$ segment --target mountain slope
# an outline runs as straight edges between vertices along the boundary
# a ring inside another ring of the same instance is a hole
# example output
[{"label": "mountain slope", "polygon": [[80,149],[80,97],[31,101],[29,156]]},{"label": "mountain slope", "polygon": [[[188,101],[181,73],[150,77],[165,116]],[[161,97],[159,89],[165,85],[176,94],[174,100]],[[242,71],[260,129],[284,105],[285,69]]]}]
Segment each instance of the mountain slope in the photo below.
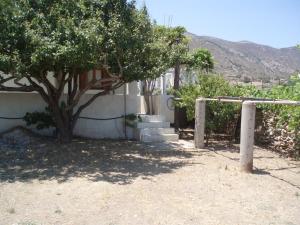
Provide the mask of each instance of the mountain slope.
[{"label": "mountain slope", "polygon": [[191,38],[190,45],[190,49],[199,48],[206,48],[213,54],[215,61],[215,71],[232,79],[242,79],[246,77],[250,77],[253,79],[261,79],[266,80],[282,78],[287,78],[296,71],[300,71],[300,50],[295,47],[277,49],[275,48],[246,41],[236,42],[232,42],[212,37],[203,36],[199,36],[189,33],[186,34]]}]

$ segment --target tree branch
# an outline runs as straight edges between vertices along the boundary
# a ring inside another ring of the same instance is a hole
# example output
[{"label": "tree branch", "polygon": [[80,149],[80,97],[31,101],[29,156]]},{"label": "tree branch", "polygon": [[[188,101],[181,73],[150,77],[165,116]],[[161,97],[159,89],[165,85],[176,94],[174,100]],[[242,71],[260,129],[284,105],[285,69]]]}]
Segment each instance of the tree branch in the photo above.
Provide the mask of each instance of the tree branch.
[{"label": "tree branch", "polygon": [[58,95],[61,95],[64,89],[65,85],[67,82],[65,78],[66,77],[66,73],[64,72],[62,72],[60,71],[61,74],[59,76],[57,80],[58,82],[58,87],[57,89]]},{"label": "tree branch", "polygon": [[[69,110],[75,106],[76,105],[77,105],[81,97],[89,90],[95,85],[111,81],[116,81],[120,78],[112,77],[111,78],[107,78],[99,80],[98,81],[94,79],[88,83],[84,89],[77,93],[77,94],[74,98],[73,103],[67,107],[67,110]],[[110,88],[109,91],[111,90]]]},{"label": "tree branch", "polygon": [[73,116],[72,122],[72,126],[74,126],[75,125],[77,120],[78,120],[79,116],[83,110],[87,107],[96,99],[100,96],[102,96],[108,94],[110,91],[118,88],[125,84],[123,81],[120,81],[111,88],[109,89],[107,89],[92,96],[87,102],[80,106],[76,112]]},{"label": "tree branch", "polygon": [[32,86],[18,87],[8,87],[1,85],[0,86],[0,91],[8,91],[23,92],[32,92],[36,91]]},{"label": "tree branch", "polygon": [[117,63],[120,71],[120,77],[123,77],[123,68],[119,58],[116,56]]},{"label": "tree branch", "polygon": [[78,87],[78,80],[79,74],[77,73],[74,75],[73,84],[72,90],[70,98],[73,99],[74,99],[75,95],[76,95]]},{"label": "tree branch", "polygon": [[0,84],[2,84],[14,79],[14,77],[13,76],[6,78],[2,78],[2,76],[0,76],[1,80],[0,78]]},{"label": "tree branch", "polygon": [[[0,91],[8,91],[25,92],[31,92],[36,91],[33,86],[27,85],[22,84],[18,82],[20,80],[15,77],[11,76],[6,78],[1,77],[0,82]],[[13,80],[15,85],[17,85],[17,87],[6,86],[2,84],[12,80]]]},{"label": "tree branch", "polygon": [[58,94],[58,89],[55,88],[55,86],[53,86],[47,78],[47,76],[46,78],[47,72],[45,72],[41,71],[39,78],[39,82],[40,82],[46,87],[48,94],[49,99],[54,102],[53,96],[56,100],[57,99],[61,96],[59,95]]},{"label": "tree branch", "polygon": [[29,82],[35,89],[35,91],[37,91],[41,96],[44,100],[45,102],[49,104],[50,102],[50,100],[47,94],[43,88],[38,84],[34,81],[32,80],[30,76],[26,76],[26,77]]}]

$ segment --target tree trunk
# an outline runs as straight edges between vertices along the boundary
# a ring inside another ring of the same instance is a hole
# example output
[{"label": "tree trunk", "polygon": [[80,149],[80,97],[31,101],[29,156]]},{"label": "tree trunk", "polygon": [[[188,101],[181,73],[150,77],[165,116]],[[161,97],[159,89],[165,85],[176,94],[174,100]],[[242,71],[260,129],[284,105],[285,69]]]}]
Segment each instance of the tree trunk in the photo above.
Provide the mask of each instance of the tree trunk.
[{"label": "tree trunk", "polygon": [[148,115],[152,115],[154,114],[153,97],[153,93],[155,85],[155,80],[145,80],[143,86],[144,97],[146,105],[146,114]]},{"label": "tree trunk", "polygon": [[73,135],[73,130],[69,127],[60,127],[62,128],[58,128],[58,138],[59,142],[64,143],[70,143],[72,139]]},{"label": "tree trunk", "polygon": [[150,96],[150,115],[154,115],[155,114],[154,110],[153,97],[153,92]]},{"label": "tree trunk", "polygon": [[154,114],[153,105],[152,96],[151,92],[149,95],[149,93],[145,93],[144,96],[145,101],[146,105],[146,114],[148,115],[152,115]]},{"label": "tree trunk", "polygon": [[57,130],[57,136],[58,140],[62,143],[67,143],[71,142],[73,136],[72,115],[70,112],[60,108],[58,105],[53,105],[48,107],[52,108],[51,109],[53,113],[53,118],[55,122]]},{"label": "tree trunk", "polygon": [[149,115],[150,113],[149,102],[149,98],[148,93],[147,95],[144,91],[144,98],[146,105],[146,114]]},{"label": "tree trunk", "polygon": [[177,62],[174,69],[174,90],[178,90],[179,89],[180,75],[180,64]]},{"label": "tree trunk", "polygon": [[[174,85],[173,89],[176,91],[179,90],[180,73],[180,66],[179,62],[177,62],[174,69]],[[176,105],[175,107],[174,112],[174,125],[176,130],[180,129],[179,128],[179,109]],[[177,97],[176,94],[175,92],[175,97]]]}]

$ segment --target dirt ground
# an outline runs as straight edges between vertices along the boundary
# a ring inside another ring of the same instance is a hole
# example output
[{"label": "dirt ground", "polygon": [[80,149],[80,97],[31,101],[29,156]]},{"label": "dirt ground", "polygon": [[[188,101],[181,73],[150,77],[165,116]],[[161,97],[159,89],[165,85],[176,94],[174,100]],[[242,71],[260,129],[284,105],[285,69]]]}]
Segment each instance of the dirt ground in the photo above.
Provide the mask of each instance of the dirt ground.
[{"label": "dirt ground", "polygon": [[192,142],[182,141],[176,143],[152,145],[125,141],[100,141],[79,139],[68,145],[60,145],[52,140],[43,140],[34,144],[26,152],[19,152],[15,150],[0,150],[0,225],[10,225],[14,224],[31,225],[99,225],[184,225],[200,224],[209,225],[248,225],[252,224],[265,225],[300,225],[300,162],[280,158],[275,154],[259,148],[255,148],[255,174],[243,174],[239,172],[239,155],[237,146],[230,147],[216,143],[212,144],[208,149],[198,150],[193,148]]}]

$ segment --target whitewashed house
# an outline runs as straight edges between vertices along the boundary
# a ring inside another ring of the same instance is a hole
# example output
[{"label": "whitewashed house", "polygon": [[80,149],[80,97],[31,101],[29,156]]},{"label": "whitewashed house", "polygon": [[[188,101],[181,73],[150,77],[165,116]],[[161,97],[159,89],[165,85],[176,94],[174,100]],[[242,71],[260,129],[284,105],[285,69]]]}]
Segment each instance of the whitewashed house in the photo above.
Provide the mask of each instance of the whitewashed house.
[{"label": "whitewashed house", "polygon": [[[145,114],[145,103],[143,95],[141,95],[141,82],[132,82],[112,92],[108,95],[99,97],[88,107],[82,112],[81,117],[85,117],[80,119],[79,119],[74,130],[75,135],[91,138],[110,138],[114,139],[127,137],[130,138],[134,138],[135,136],[133,129],[129,127],[125,128],[124,118],[116,118],[124,115],[133,114]],[[28,112],[41,111],[45,110],[46,105],[38,93],[9,92],[1,91],[0,94],[0,133],[4,132],[16,126],[26,126],[25,121],[21,118]],[[166,90],[167,86],[163,77],[161,77],[159,87],[162,90],[154,96],[154,108],[155,114],[162,115],[164,116],[166,121],[173,123],[173,111],[167,105],[167,100],[171,97],[166,95]],[[82,97],[81,101],[88,99],[97,91],[93,90],[90,90]],[[47,130],[34,131],[47,135],[50,135],[53,131]],[[92,76],[92,72],[89,72],[88,76]],[[51,83],[55,84],[54,79]],[[9,84],[13,86],[15,84]]]}]

